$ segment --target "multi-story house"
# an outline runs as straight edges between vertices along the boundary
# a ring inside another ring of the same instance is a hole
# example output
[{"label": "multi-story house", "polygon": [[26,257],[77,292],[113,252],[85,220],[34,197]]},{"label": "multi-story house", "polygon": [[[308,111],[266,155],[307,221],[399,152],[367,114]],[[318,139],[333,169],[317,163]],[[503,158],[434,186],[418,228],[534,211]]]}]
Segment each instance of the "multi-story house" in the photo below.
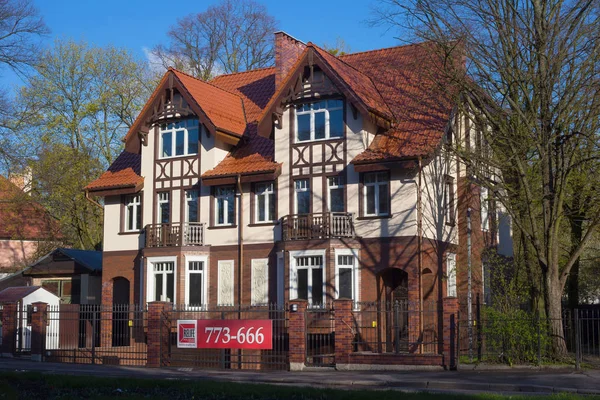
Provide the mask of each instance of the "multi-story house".
[{"label": "multi-story house", "polygon": [[335,57],[312,43],[305,44],[280,31],[276,35],[276,67],[218,76],[207,83],[173,69],[168,70],[124,139],[126,149],[100,178],[86,186],[88,194],[105,198],[102,303],[143,303],[160,300],[194,306],[239,304],[256,305],[304,298],[315,306],[337,298],[351,298],[356,301],[433,300],[456,295],[465,288],[460,269],[471,263],[473,291],[483,291],[481,255],[482,219],[472,218],[472,248],[467,252],[467,208],[481,213],[479,191],[445,147],[455,141],[465,140],[469,132],[468,119],[458,113],[449,86],[433,77],[437,62],[428,43],[363,52]]}]

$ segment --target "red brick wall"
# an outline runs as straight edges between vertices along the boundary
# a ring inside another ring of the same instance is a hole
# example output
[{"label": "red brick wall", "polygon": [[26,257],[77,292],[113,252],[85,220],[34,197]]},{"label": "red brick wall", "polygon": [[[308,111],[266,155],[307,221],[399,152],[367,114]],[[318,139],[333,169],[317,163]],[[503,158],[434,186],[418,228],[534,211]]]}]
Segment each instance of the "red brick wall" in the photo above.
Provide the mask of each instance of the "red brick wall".
[{"label": "red brick wall", "polygon": [[115,278],[122,277],[128,280],[130,284],[129,302],[132,304],[139,302],[139,275],[140,251],[116,251],[114,252],[103,252],[103,259],[102,284],[102,304],[112,304],[113,300],[113,281]]},{"label": "red brick wall", "polygon": [[275,35],[275,48],[276,74],[276,88],[278,88],[280,84],[305,48],[305,44],[297,40],[283,32],[277,32]]}]

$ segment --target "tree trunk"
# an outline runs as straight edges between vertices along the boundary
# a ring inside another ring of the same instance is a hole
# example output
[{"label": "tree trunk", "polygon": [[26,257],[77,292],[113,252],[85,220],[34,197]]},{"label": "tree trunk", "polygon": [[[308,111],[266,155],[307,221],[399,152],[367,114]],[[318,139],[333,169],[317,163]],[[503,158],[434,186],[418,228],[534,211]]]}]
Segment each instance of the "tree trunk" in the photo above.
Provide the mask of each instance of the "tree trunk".
[{"label": "tree trunk", "polygon": [[562,307],[561,302],[563,289],[557,276],[550,271],[546,274],[544,281],[546,286],[545,291],[545,303],[546,313],[548,320],[548,334],[550,337],[551,350],[549,355],[554,359],[561,359],[566,358],[567,354],[566,342],[564,338],[562,315]]}]

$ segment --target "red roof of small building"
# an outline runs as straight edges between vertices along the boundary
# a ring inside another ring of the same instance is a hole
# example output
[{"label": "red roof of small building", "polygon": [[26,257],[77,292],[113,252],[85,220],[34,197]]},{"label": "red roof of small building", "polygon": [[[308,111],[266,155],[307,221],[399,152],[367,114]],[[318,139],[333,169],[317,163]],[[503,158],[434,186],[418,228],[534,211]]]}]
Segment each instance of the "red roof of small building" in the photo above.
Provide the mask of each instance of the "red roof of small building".
[{"label": "red roof of small building", "polygon": [[0,175],[0,239],[25,240],[34,240],[60,238],[60,229],[56,220],[50,216],[46,210],[18,187],[4,177]]},{"label": "red roof of small building", "polygon": [[91,191],[97,191],[110,189],[127,188],[138,188],[143,185],[144,179],[140,176],[141,162],[141,156],[137,154],[123,151],[105,172],[97,179],[86,186],[84,190]]},{"label": "red roof of small building", "polygon": [[25,297],[41,288],[40,286],[21,286],[17,287],[10,287],[0,291],[0,303],[7,303],[16,302],[21,300]]}]

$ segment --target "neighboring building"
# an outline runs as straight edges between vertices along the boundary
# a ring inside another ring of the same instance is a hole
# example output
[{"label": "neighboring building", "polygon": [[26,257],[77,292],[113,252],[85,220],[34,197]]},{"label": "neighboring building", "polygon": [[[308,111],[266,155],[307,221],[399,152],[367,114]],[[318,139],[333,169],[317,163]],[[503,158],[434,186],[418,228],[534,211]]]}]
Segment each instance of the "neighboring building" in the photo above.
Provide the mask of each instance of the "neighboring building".
[{"label": "neighboring building", "polygon": [[[17,351],[26,351],[31,348],[31,328],[32,304],[38,302],[43,302],[58,310],[60,300],[57,296],[38,286],[22,286],[20,287],[11,287],[0,291],[0,305],[7,303],[17,303],[17,323],[16,340],[15,344]],[[61,325],[57,322],[48,325],[46,336],[46,349],[53,349],[58,347],[59,331]]]},{"label": "neighboring building", "polygon": [[458,113],[447,90],[450,86],[431,78],[430,72],[437,67],[429,44],[402,46],[335,57],[312,43],[305,44],[281,32],[276,33],[276,67],[220,76],[207,83],[173,69],[166,73],[125,138],[125,150],[101,177],[86,187],[88,194],[105,198],[102,303],[141,303],[164,300],[196,306],[213,305],[283,303],[291,299],[306,299],[315,306],[342,296],[360,302],[404,299],[421,302],[457,295],[465,302],[467,257],[466,209],[472,207],[473,246],[472,250],[473,292],[483,293],[481,249],[498,245],[495,212],[486,212],[488,225],[482,225],[479,188],[469,181],[464,170],[448,153],[444,144],[474,139],[466,117]]},{"label": "neighboring building", "polygon": [[40,252],[47,251],[56,246],[56,240],[60,237],[58,224],[39,203],[33,201],[27,193],[28,184],[22,179],[7,179],[0,175],[0,278],[5,277],[18,270],[34,260]]},{"label": "neighboring building", "polygon": [[96,251],[58,248],[40,259],[23,271],[22,276],[31,278],[33,285],[40,286],[58,296],[63,304],[100,304],[101,300],[102,270],[102,252]]}]

